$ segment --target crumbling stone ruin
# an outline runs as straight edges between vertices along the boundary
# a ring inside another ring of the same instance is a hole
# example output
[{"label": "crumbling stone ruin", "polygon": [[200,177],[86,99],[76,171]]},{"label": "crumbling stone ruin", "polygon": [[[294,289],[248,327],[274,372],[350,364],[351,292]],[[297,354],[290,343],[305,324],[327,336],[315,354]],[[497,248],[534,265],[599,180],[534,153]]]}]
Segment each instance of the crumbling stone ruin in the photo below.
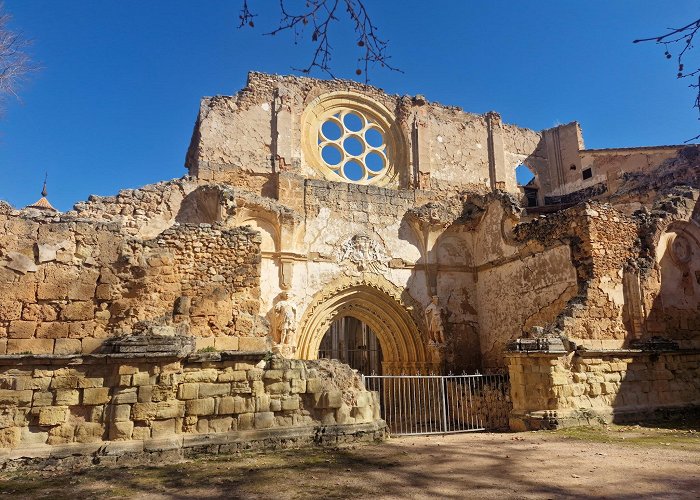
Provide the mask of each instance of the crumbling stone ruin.
[{"label": "crumbling stone ruin", "polygon": [[[317,358],[339,358],[364,373],[403,374],[484,371],[510,374],[510,427],[515,430],[558,426],[582,421],[636,418],[659,409],[689,408],[700,403],[700,149],[695,145],[586,150],[578,123],[573,123],[538,132],[503,123],[496,112],[478,115],[427,101],[423,96],[394,96],[360,83],[250,73],[246,87],[237,94],[203,99],[186,160],[187,176],[106,197],[93,197],[60,214],[45,199],[21,211],[0,203],[0,445],[5,458],[85,453],[117,454],[132,451],[194,450],[225,451],[257,443],[278,445],[381,437],[384,431],[376,393],[367,392],[351,367]],[[515,170],[529,168],[533,180],[519,186]]]}]

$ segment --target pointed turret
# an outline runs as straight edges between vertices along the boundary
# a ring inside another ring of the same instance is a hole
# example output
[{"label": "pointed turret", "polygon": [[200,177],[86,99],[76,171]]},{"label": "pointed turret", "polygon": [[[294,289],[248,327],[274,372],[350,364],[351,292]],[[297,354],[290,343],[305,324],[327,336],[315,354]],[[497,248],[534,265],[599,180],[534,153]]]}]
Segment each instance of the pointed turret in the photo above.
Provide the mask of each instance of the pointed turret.
[{"label": "pointed turret", "polygon": [[47,190],[47,175],[46,173],[41,194],[41,198],[34,203],[25,207],[26,208],[30,208],[44,210],[54,212],[58,212],[58,210],[51,205],[47,198],[48,193]]}]

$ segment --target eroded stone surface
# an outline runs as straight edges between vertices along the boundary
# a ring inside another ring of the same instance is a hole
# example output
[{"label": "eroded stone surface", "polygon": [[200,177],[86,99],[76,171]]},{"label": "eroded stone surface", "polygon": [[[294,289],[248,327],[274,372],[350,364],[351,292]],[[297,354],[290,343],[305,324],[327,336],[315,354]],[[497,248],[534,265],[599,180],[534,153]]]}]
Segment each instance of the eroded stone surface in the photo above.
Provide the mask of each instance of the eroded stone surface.
[{"label": "eroded stone surface", "polygon": [[[114,375],[55,377],[68,367],[47,364],[39,390],[25,380],[4,390],[12,408],[28,398],[47,422],[58,420],[53,406],[82,408],[75,418],[102,425],[101,432],[110,439],[293,425],[313,417],[302,412],[305,394],[329,412],[317,417],[321,423],[352,423],[358,414],[370,418],[347,393],[355,378],[329,390],[316,375],[292,376],[249,366],[235,368],[236,375],[220,373],[223,351],[274,352],[297,358],[317,358],[322,339],[335,318],[349,316],[361,320],[376,335],[382,351],[382,373],[493,371],[535,370],[541,353],[522,354],[514,364],[505,349],[521,338],[572,352],[619,351],[658,336],[677,344],[683,367],[673,379],[697,372],[693,350],[700,348],[700,183],[698,146],[585,150],[577,122],[538,132],[502,123],[498,113],[475,115],[418,98],[392,96],[364,84],[250,73],[247,87],[236,95],[204,98],[187,157],[189,176],[87,200],[64,214],[0,207],[0,354],[68,356],[108,351],[173,359],[173,372],[162,383],[152,383],[171,369],[166,365],[151,373],[123,364]],[[375,109],[390,125],[394,172],[380,181],[339,182],[318,166],[315,112],[330,94]],[[569,366],[563,385],[546,380],[547,406],[535,390],[524,390],[515,412],[552,411],[586,403],[566,398],[575,373]],[[700,389],[686,384],[663,399],[644,399],[646,406],[700,403]],[[77,433],[69,418],[47,432],[47,443],[69,442]],[[175,381],[181,357],[194,348],[202,366],[184,372],[182,385]],[[536,177],[526,186],[516,185],[515,166],[526,164]],[[99,434],[95,426],[80,428],[80,439],[89,442]],[[13,444],[28,432],[8,429],[2,440]],[[154,427],[132,419],[136,415],[157,415]],[[237,411],[254,405],[256,411],[218,415],[220,406]],[[596,394],[595,404],[620,405]],[[158,405],[176,398],[181,403],[165,408]],[[187,337],[187,341],[168,348],[168,342]],[[109,389],[111,400],[102,393],[86,389]]]}]

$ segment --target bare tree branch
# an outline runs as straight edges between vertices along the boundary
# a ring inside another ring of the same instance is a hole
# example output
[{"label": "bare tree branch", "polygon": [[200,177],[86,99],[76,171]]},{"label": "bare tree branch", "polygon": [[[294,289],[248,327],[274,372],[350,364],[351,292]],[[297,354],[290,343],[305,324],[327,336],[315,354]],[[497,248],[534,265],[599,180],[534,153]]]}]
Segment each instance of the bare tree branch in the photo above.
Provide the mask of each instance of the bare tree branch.
[{"label": "bare tree branch", "polygon": [[[286,31],[292,31],[296,44],[309,30],[315,47],[311,61],[305,68],[291,68],[307,75],[315,68],[333,77],[331,63],[333,48],[330,41],[330,35],[334,22],[341,22],[343,16],[351,22],[356,38],[356,44],[360,52],[357,62],[356,74],[361,76],[364,72],[365,82],[369,82],[369,70],[376,65],[394,71],[402,71],[389,63],[390,57],[387,52],[388,40],[380,38],[377,27],[372,20],[366,8],[363,0],[307,0],[294,11],[290,5],[293,0],[279,0],[280,16],[279,26],[264,34],[273,36]],[[239,17],[240,21],[239,27],[254,27],[254,17],[258,17],[250,9],[247,0],[243,0]]]},{"label": "bare tree branch", "polygon": [[31,42],[23,37],[21,33],[12,31],[9,26],[12,17],[5,10],[4,5],[0,0],[0,108],[8,95],[19,98],[17,91],[20,83],[26,79],[29,73],[37,69],[31,62],[27,50]]},{"label": "bare tree branch", "polygon": [[[652,41],[656,43],[664,46],[664,54],[667,59],[672,59],[673,55],[672,51],[677,51],[676,61],[677,63],[677,79],[696,77],[697,83],[690,83],[689,87],[696,89],[695,101],[693,107],[697,109],[700,115],[700,66],[694,65],[689,71],[685,67],[685,63],[689,53],[694,47],[693,43],[696,35],[700,29],[700,18],[682,27],[678,28],[669,28],[668,32],[658,36],[634,40],[633,43],[648,42]],[[687,140],[686,143],[700,138],[699,134]]]}]

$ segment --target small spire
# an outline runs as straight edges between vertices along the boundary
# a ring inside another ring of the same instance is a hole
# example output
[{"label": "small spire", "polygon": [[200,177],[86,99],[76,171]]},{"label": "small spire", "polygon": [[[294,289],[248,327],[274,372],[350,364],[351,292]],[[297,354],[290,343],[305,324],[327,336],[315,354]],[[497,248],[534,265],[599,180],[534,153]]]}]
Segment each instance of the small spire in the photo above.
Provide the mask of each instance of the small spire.
[{"label": "small spire", "polygon": [[41,193],[42,197],[38,201],[33,204],[29,205],[24,208],[30,208],[50,211],[53,212],[58,212],[58,210],[53,207],[47,198],[47,183],[48,173],[46,171],[42,191]]}]

